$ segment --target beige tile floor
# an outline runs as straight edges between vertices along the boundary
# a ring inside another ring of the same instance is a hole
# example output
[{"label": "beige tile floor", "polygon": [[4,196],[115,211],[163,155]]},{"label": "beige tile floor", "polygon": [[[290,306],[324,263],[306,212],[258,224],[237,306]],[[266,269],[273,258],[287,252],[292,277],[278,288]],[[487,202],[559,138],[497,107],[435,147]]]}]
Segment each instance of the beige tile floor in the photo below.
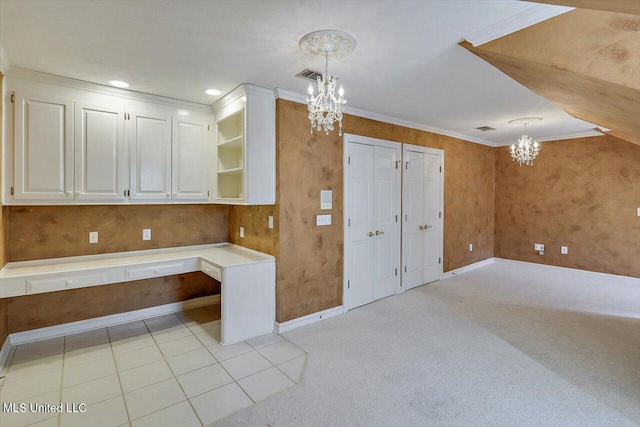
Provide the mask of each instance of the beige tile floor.
[{"label": "beige tile floor", "polygon": [[5,412],[0,406],[0,425],[4,427],[35,426],[42,427],[93,426],[154,426],[204,426],[295,385],[302,378],[307,356],[305,352],[279,335],[270,334],[230,346],[220,346],[219,305],[159,317],[115,327],[18,346],[12,349],[8,370],[0,391],[0,403],[87,404],[85,413],[23,412]]}]

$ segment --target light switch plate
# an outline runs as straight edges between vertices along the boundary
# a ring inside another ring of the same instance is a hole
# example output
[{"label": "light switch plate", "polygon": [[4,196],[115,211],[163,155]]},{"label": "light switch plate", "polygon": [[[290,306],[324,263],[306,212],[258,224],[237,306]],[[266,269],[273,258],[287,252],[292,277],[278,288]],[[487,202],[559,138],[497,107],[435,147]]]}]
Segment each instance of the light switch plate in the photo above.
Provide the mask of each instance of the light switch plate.
[{"label": "light switch plate", "polygon": [[98,243],[98,232],[96,231],[92,232],[89,232],[89,244]]},{"label": "light switch plate", "polygon": [[151,240],[151,229],[143,229],[142,238],[144,240]]},{"label": "light switch plate", "polygon": [[317,226],[326,226],[331,225],[331,222],[332,218],[330,214],[326,215],[317,215],[316,218],[316,222]]},{"label": "light switch plate", "polygon": [[244,227],[240,227],[240,232],[239,230],[240,236],[240,238],[244,238]]},{"label": "light switch plate", "polygon": [[472,252],[473,250],[473,244],[469,244],[469,251]]},{"label": "light switch plate", "polygon": [[568,254],[568,247],[566,246],[561,246],[561,254],[566,254],[564,255]]},{"label": "light switch plate", "polygon": [[544,244],[540,244],[536,243],[534,246],[535,251],[542,251],[546,250],[544,248]]},{"label": "light switch plate", "polygon": [[640,218],[640,207],[638,207],[637,210],[637,216],[639,216]]},{"label": "light switch plate", "polygon": [[273,229],[274,227],[274,220],[273,216],[268,216],[268,227],[269,229]]}]

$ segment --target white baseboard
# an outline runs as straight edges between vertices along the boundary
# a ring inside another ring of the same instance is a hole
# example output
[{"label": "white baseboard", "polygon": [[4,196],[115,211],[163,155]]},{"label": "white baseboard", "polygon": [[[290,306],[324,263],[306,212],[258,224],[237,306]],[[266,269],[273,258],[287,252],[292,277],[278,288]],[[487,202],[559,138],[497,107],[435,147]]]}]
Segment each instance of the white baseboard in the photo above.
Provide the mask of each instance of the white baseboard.
[{"label": "white baseboard", "polygon": [[[143,309],[79,321],[10,334],[5,344],[16,345],[37,341],[54,338],[71,334],[86,332],[97,329],[114,326],[150,318],[205,306],[220,303],[220,295],[213,295]],[[5,353],[0,352],[0,357]]]},{"label": "white baseboard", "polygon": [[455,269],[444,273],[441,280],[445,280],[458,275],[463,274],[481,267],[494,263],[496,258],[492,257],[484,260]]},{"label": "white baseboard", "polygon": [[500,258],[494,258],[496,263],[513,264],[523,264],[540,267],[540,268],[553,270],[580,275],[584,275],[584,277],[597,278],[612,281],[640,286],[640,278],[628,276],[612,274],[579,269],[551,265],[538,263]]},{"label": "white baseboard", "polygon": [[303,326],[322,320],[340,315],[344,313],[344,307],[342,305],[325,310],[280,323],[275,321],[274,333],[280,334],[294,329]]}]

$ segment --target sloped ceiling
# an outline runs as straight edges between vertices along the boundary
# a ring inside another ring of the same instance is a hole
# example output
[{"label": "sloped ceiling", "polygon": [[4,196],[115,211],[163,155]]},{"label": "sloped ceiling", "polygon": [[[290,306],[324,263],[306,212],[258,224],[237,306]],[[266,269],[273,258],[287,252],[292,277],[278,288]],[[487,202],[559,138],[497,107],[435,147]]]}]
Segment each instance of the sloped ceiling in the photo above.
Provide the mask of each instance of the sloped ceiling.
[{"label": "sloped ceiling", "polygon": [[[633,14],[585,9],[577,9],[477,47],[463,41],[461,45],[538,94],[553,102],[565,111],[577,118],[611,129],[610,134],[633,143],[640,144],[640,44],[640,16]],[[626,3],[631,11],[638,9],[639,2],[600,2],[592,1],[587,3],[602,3],[601,8],[608,4],[617,10],[622,10]],[[574,5],[580,1],[558,1],[564,5]]]}]

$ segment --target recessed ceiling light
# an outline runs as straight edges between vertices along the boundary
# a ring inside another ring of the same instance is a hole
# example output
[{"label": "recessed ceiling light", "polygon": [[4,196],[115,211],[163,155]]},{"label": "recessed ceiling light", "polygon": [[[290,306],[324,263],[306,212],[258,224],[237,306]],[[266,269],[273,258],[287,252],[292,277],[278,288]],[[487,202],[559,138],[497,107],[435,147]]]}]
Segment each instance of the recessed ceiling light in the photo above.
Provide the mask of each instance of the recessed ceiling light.
[{"label": "recessed ceiling light", "polygon": [[208,89],[204,92],[209,95],[216,96],[221,95],[221,91],[216,89]]},{"label": "recessed ceiling light", "polygon": [[111,85],[120,88],[128,88],[129,86],[130,85],[126,82],[118,80],[113,80],[109,81],[110,86]]}]

